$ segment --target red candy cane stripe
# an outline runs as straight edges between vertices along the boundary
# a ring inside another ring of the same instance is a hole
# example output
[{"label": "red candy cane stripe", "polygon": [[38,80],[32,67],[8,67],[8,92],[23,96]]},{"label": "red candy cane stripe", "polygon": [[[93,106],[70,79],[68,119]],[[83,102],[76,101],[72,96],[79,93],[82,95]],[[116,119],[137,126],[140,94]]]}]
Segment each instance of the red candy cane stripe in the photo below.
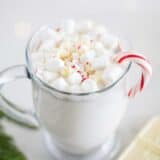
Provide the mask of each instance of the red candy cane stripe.
[{"label": "red candy cane stripe", "polygon": [[116,62],[117,63],[123,63],[127,61],[132,62],[138,65],[141,69],[142,70],[141,77],[137,84],[130,89],[128,93],[129,98],[130,97],[134,97],[137,93],[142,91],[150,79],[152,74],[152,68],[148,60],[142,55],[137,53],[125,52],[121,52],[117,54],[116,54],[114,58],[114,59]]},{"label": "red candy cane stripe", "polygon": [[140,90],[142,90],[144,86],[144,74],[142,72],[140,85]]},{"label": "red candy cane stripe", "polygon": [[[149,63],[149,62],[143,55],[138,53],[125,52],[121,51],[123,52],[120,52],[117,54],[115,56],[116,59],[119,59],[119,63],[120,63],[127,58],[133,58],[145,60]],[[129,53],[131,54],[128,54]]]}]

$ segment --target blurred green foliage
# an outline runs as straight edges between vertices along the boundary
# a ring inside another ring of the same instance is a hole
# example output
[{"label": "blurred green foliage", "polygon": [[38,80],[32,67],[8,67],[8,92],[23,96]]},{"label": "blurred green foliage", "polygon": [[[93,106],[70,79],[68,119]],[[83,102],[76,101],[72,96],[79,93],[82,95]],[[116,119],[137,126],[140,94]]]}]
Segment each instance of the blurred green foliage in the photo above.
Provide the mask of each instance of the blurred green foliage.
[{"label": "blurred green foliage", "polygon": [[[24,155],[17,147],[14,143],[13,138],[6,134],[1,123],[0,124],[0,160],[26,160],[26,157]],[[4,115],[0,110],[0,121],[4,116]]]}]

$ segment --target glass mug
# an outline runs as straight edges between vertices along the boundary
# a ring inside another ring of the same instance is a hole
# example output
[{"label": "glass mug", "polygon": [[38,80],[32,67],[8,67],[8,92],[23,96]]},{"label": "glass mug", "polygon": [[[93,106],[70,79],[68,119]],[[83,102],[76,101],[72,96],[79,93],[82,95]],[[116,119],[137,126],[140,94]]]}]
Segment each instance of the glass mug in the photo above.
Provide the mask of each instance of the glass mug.
[{"label": "glass mug", "polygon": [[[0,90],[6,84],[20,78],[27,78],[31,80],[32,86],[33,101],[35,107],[33,113],[24,112],[14,104],[7,99],[1,92],[0,95],[0,108],[8,117],[21,123],[33,127],[40,127],[43,131],[46,144],[49,150],[56,159],[61,160],[95,160],[102,159],[105,155],[108,159],[112,158],[117,149],[117,144],[115,140],[115,132],[126,110],[129,99],[128,96],[132,97],[139,91],[141,91],[146,82],[149,80],[148,74],[151,74],[151,67],[147,60],[141,55],[122,52],[119,57],[114,58],[119,62],[122,61],[127,57],[129,61],[126,66],[126,68],[121,76],[111,85],[99,91],[88,93],[69,93],[58,90],[48,85],[36,76],[36,75],[33,71],[30,56],[32,49],[38,45],[38,41],[46,38],[48,27],[42,27],[39,31],[34,34],[28,44],[26,51],[26,65],[19,65],[11,67],[0,72]],[[131,62],[138,64],[142,70],[141,81],[129,90],[128,94],[127,96],[126,75],[131,67]]]}]

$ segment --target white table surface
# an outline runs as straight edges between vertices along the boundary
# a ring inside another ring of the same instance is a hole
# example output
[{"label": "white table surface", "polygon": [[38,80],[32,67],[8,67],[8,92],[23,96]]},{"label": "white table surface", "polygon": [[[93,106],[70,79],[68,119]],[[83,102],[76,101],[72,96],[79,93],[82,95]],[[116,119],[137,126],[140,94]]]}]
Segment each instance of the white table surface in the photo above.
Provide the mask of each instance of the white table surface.
[{"label": "white table surface", "polygon": [[[66,1],[64,0],[47,0],[43,1],[37,0],[31,1],[33,0],[0,0],[0,70],[12,65],[25,63],[24,54],[27,40],[30,33],[43,24],[54,24],[59,22],[63,19],[69,18],[82,19],[92,19],[105,24],[112,30],[121,32],[121,34],[126,36],[132,43],[133,48],[137,51],[144,53],[151,60],[153,67],[153,77],[149,85],[142,95],[140,95],[130,102],[127,113],[122,121],[120,128],[122,142],[122,146],[128,144],[142,126],[152,117],[160,113],[159,99],[160,97],[159,91],[160,87],[159,83],[160,81],[160,29],[160,0],[118,0],[120,1],[112,0],[113,1],[105,0],[81,0],[77,1],[71,0]],[[30,160],[51,160],[45,148],[40,132],[29,130],[4,121],[7,132],[14,136],[17,144]],[[9,94],[15,101],[25,105],[25,108],[29,109],[31,105],[31,100],[30,85],[28,81],[27,84],[23,81],[18,82],[14,86],[10,86]],[[30,104],[27,104],[29,100]]]}]

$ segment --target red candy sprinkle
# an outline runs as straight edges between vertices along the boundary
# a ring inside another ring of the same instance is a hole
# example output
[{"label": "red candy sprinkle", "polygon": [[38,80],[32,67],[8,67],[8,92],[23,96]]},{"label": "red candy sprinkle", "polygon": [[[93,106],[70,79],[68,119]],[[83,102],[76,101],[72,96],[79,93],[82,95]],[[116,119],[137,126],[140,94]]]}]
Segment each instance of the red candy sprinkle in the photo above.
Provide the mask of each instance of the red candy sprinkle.
[{"label": "red candy sprinkle", "polygon": [[87,80],[87,77],[82,77],[82,78],[81,82],[85,82],[83,81]]},{"label": "red candy sprinkle", "polygon": [[81,45],[78,45],[77,47],[78,51],[81,47]]},{"label": "red candy sprinkle", "polygon": [[73,70],[75,68],[77,67],[74,65],[72,65]]},{"label": "red candy sprinkle", "polygon": [[81,75],[82,79],[81,82],[83,82],[87,79],[89,78],[84,75]]},{"label": "red candy sprinkle", "polygon": [[82,73],[80,70],[76,71],[80,74]]}]

